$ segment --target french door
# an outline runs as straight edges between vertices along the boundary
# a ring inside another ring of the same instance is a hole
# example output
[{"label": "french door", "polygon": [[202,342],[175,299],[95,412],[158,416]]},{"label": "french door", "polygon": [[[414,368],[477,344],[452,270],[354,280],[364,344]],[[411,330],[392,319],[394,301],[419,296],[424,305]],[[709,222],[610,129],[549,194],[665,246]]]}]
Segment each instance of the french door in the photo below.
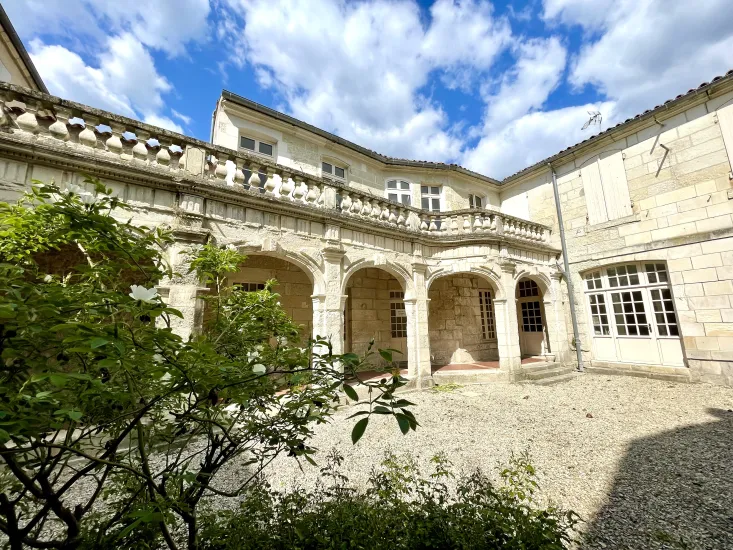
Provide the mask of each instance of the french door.
[{"label": "french door", "polygon": [[664,263],[646,263],[627,264],[609,267],[586,274],[584,278],[588,310],[593,342],[593,357],[598,360],[657,365],[684,366],[677,318],[667,272]]}]

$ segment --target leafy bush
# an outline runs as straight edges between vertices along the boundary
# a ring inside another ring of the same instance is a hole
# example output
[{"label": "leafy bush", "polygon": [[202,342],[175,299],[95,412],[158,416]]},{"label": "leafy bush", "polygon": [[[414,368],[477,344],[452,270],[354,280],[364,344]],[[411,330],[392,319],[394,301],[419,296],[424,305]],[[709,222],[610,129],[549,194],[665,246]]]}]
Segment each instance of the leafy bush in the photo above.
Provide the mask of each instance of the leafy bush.
[{"label": "leafy bush", "polygon": [[366,491],[358,491],[349,486],[347,478],[338,471],[343,458],[332,451],[327,465],[321,470],[323,482],[313,491],[278,492],[261,480],[248,491],[239,509],[233,512],[222,512],[206,519],[202,539],[202,548],[208,550],[294,549],[303,550],[380,549],[400,550],[425,549],[562,549],[568,546],[578,520],[576,514],[552,507],[541,508],[533,498],[537,486],[534,470],[526,456],[512,458],[508,467],[500,473],[505,483],[497,488],[481,470],[454,480],[450,463],[442,456],[433,457],[434,472],[423,478],[412,459],[388,455],[380,469],[372,470]]},{"label": "leafy bush", "polygon": [[[77,548],[83,543],[92,548],[198,548],[200,536],[199,506],[206,496],[237,497],[267,464],[282,453],[311,462],[315,450],[309,443],[315,426],[328,420],[340,402],[341,388],[354,399],[357,393],[343,382],[353,379],[362,359],[352,354],[334,355],[327,338],[301,344],[298,326],[284,313],[271,286],[253,294],[232,292],[222,283],[246,259],[236,251],[210,244],[192,253],[191,269],[203,283],[215,285],[209,304],[213,313],[200,333],[186,342],[172,330],[171,319],[182,315],[163,301],[156,287],[177,277],[165,262],[165,251],[174,239],[166,231],[118,221],[128,208],[97,180],[87,180],[84,186],[72,185],[65,190],[38,182],[16,205],[0,202],[0,524],[11,548]],[[404,433],[418,426],[407,401],[393,395],[406,382],[397,375],[369,383],[369,411],[355,424],[354,440],[362,434],[370,414],[394,415]],[[241,469],[241,484],[222,488],[216,484],[220,470],[235,461]]]}]

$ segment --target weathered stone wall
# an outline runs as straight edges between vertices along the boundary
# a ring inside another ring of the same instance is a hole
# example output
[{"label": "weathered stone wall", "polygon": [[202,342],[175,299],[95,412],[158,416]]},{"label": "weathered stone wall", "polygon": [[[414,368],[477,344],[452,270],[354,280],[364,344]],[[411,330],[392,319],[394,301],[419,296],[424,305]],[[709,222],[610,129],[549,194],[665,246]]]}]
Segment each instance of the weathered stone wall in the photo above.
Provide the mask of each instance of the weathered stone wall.
[{"label": "weathered stone wall", "polygon": [[[578,316],[584,349],[591,358],[587,308],[581,274],[591,269],[623,262],[650,260],[665,262],[670,273],[675,306],[679,319],[685,357],[692,379],[733,384],[733,184],[731,178],[731,164],[720,123],[726,109],[732,109],[733,94],[728,93],[699,103],[665,120],[603,146],[579,154],[572,162],[555,166],[562,207],[570,263],[575,285]],[[621,150],[632,208],[630,216],[591,225],[582,172],[597,154]],[[553,226],[553,244],[559,245],[559,235],[549,170],[522,181],[522,187],[527,188],[530,220]],[[506,191],[507,198],[517,191]]]},{"label": "weathered stone wall", "polygon": [[465,274],[441,277],[432,283],[428,292],[429,304],[429,322],[430,348],[433,364],[442,365],[453,363],[469,363],[477,361],[498,360],[498,353],[495,339],[489,340],[483,339],[479,295],[479,289],[493,292],[486,281],[478,277]]},{"label": "weathered stone wall", "polygon": [[280,303],[284,310],[294,321],[302,326],[301,334],[304,339],[310,338],[312,331],[313,308],[312,303],[313,286],[310,279],[299,267],[282,259],[259,255],[250,255],[238,272],[229,276],[230,284],[243,283],[263,283],[271,279],[277,280],[277,284],[272,290],[280,295]]},{"label": "weathered stone wall", "polygon": [[379,348],[387,348],[401,350],[403,355],[395,354],[394,360],[407,362],[407,345],[406,338],[392,338],[390,305],[391,301],[403,301],[390,298],[390,292],[405,292],[399,282],[390,274],[378,268],[365,268],[355,272],[348,282],[346,308],[346,332],[347,350],[360,354],[365,353],[373,337],[375,343],[373,350],[375,354],[372,359],[374,363],[381,363],[380,356],[376,353]]}]

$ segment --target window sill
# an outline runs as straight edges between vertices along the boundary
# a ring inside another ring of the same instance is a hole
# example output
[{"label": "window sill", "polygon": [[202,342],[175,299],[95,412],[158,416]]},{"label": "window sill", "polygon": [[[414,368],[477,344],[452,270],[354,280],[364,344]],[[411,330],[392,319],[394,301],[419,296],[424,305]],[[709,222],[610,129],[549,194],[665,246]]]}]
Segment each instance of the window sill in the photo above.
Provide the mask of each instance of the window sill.
[{"label": "window sill", "polygon": [[636,222],[640,220],[640,213],[634,213],[634,214],[613,220],[592,225],[589,224],[585,226],[587,232],[592,232],[600,230],[603,230]]},{"label": "window sill", "polygon": [[275,157],[273,153],[273,155],[269,155],[248,149],[244,148],[239,148],[238,151],[246,153],[266,160],[275,161]]}]

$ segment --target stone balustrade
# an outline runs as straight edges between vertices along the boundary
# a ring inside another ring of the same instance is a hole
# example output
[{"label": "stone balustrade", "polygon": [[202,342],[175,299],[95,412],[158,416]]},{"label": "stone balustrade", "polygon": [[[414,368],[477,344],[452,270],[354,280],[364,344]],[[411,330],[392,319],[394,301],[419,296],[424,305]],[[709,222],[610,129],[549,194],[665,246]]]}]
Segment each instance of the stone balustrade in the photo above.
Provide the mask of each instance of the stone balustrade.
[{"label": "stone balustrade", "polygon": [[251,153],[227,149],[114,114],[0,81],[1,128],[12,134],[14,140],[48,146],[53,149],[65,148],[71,153],[85,157],[94,162],[103,161],[168,177],[183,183],[191,182],[199,189],[207,183],[229,187],[238,194],[270,199],[282,204],[321,209],[367,224],[372,224],[436,238],[458,238],[473,235],[497,236],[549,246],[550,230],[547,226],[493,211],[475,209],[444,212],[429,212],[394,202],[331,180],[314,176]]}]

